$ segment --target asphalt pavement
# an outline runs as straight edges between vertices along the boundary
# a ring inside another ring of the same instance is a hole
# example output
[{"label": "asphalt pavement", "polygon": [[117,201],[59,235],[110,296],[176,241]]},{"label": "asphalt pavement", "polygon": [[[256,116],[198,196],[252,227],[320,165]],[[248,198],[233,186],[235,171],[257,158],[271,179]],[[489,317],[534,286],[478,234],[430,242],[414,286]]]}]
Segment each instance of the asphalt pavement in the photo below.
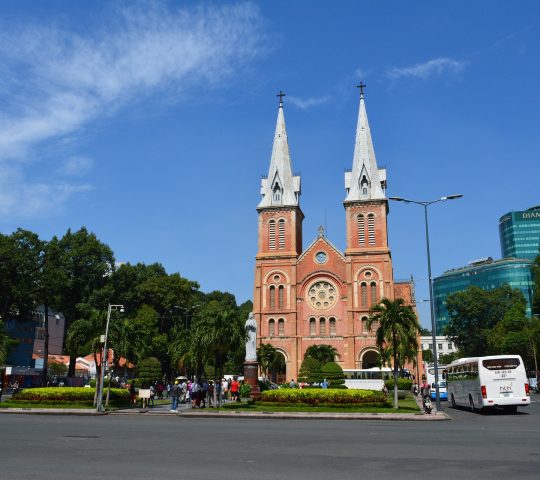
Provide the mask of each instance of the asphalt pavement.
[{"label": "asphalt pavement", "polygon": [[376,421],[251,419],[194,418],[186,415],[109,415],[96,417],[15,415],[0,415],[0,479],[5,480],[162,479],[283,479],[342,479],[375,478],[380,479],[457,478],[461,479],[540,478],[540,395],[533,394],[533,403],[516,414],[473,414],[464,410],[446,409],[452,420],[444,422],[398,422]]}]

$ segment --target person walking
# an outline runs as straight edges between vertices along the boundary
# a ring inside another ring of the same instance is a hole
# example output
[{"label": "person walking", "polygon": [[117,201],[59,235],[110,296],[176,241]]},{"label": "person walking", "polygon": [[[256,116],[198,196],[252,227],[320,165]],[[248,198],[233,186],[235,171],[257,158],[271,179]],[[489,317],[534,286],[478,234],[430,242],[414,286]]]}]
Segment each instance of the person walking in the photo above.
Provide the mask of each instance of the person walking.
[{"label": "person walking", "polygon": [[239,401],[239,384],[236,378],[235,376],[231,384],[231,400],[234,401]]},{"label": "person walking", "polygon": [[130,398],[130,405],[131,407],[135,407],[136,405],[136,390],[134,380],[132,380],[129,388]]},{"label": "person walking", "polygon": [[150,408],[152,408],[155,406],[154,401],[156,393],[156,388],[153,382],[150,385],[150,399],[149,404],[150,402]]},{"label": "person walking", "polygon": [[180,395],[181,392],[178,380],[177,379],[172,387],[171,386],[170,392],[170,396],[172,400],[171,410],[170,411],[174,413],[178,412],[177,411],[178,402]]}]

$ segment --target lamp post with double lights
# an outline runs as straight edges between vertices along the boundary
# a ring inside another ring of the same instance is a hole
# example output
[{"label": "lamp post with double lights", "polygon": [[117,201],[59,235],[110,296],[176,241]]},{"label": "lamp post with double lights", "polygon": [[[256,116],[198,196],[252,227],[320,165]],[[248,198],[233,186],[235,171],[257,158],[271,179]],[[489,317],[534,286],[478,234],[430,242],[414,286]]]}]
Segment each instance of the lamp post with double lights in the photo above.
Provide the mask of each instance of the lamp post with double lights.
[{"label": "lamp post with double lights", "polygon": [[107,343],[109,327],[111,312],[114,310],[119,310],[122,314],[124,311],[124,305],[115,305],[109,304],[108,307],[106,325],[105,335],[101,336],[103,347],[101,358],[101,365],[100,380],[99,389],[96,408],[97,412],[104,412],[103,403],[103,390],[104,376],[105,368],[108,362],[107,347]]},{"label": "lamp post with double lights", "polygon": [[428,221],[428,206],[440,202],[457,199],[462,197],[462,194],[453,194],[430,201],[420,201],[408,199],[400,197],[387,197],[391,200],[407,203],[412,203],[423,206],[424,210],[425,227],[427,258],[428,269],[429,291],[430,312],[432,332],[433,351],[434,363],[435,382],[436,396],[436,408],[437,412],[441,411],[439,387],[438,363],[436,337],[437,336],[434,312],[433,292],[431,266]]}]

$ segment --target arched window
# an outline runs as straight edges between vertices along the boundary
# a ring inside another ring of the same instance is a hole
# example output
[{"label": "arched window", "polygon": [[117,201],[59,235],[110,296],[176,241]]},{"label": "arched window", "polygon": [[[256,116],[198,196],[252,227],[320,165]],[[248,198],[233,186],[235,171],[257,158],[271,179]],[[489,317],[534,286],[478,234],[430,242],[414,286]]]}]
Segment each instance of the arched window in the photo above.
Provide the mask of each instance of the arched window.
[{"label": "arched window", "polygon": [[358,242],[359,246],[365,246],[365,219],[363,214],[359,214],[357,217]]},{"label": "arched window", "polygon": [[279,319],[278,322],[278,334],[279,336],[283,336],[284,334],[284,319]]},{"label": "arched window", "polygon": [[364,282],[362,282],[361,285],[361,305],[363,306],[367,306],[367,284]]},{"label": "arched window", "polygon": [[284,305],[284,286],[282,285],[281,284],[278,288],[278,307],[281,309],[283,309]]},{"label": "arched window", "polygon": [[280,203],[281,201],[282,191],[280,186],[278,182],[275,182],[274,186],[273,187],[273,201],[277,203]]},{"label": "arched window", "polygon": [[369,332],[368,323],[368,317],[366,316],[364,316],[361,318],[362,330],[364,333],[368,333]]},{"label": "arched window", "polygon": [[275,286],[273,285],[272,284],[269,288],[270,304],[270,308],[274,308],[275,306]]},{"label": "arched window", "polygon": [[270,319],[269,322],[269,336],[274,336],[275,334],[275,323],[274,319]]},{"label": "arched window", "polygon": [[326,320],[325,318],[321,318],[320,321],[320,336],[324,336],[327,334],[326,331]]},{"label": "arched window", "polygon": [[377,286],[376,282],[371,282],[370,284],[371,304],[372,305],[376,305],[378,300],[377,291]]},{"label": "arched window", "polygon": [[279,246],[280,250],[285,248],[285,221],[284,219],[280,219],[278,223]]},{"label": "arched window", "polygon": [[336,335],[336,322],[335,318],[330,318],[329,323],[329,329],[331,337]]},{"label": "arched window", "polygon": [[316,322],[315,318],[311,317],[309,321],[310,334],[311,336],[315,336],[316,334]]},{"label": "arched window", "polygon": [[369,213],[371,214],[368,214],[368,241],[369,245],[375,245],[375,218],[374,214]]},{"label": "arched window", "polygon": [[269,249],[271,250],[275,250],[276,245],[275,241],[275,237],[276,229],[275,220],[271,219],[268,224],[269,226]]}]

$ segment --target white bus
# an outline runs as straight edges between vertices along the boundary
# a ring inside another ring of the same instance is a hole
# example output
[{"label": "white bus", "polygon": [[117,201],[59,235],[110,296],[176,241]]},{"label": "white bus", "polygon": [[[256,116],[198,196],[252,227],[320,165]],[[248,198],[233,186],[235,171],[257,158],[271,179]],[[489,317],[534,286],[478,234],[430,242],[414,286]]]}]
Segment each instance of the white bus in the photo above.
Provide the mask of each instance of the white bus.
[{"label": "white bus", "polygon": [[391,368],[384,367],[382,368],[375,367],[368,369],[345,369],[343,370],[345,377],[345,384],[348,389],[379,390],[383,389],[385,380],[393,378],[393,373]]},{"label": "white bus", "polygon": [[[447,371],[447,366],[438,364],[439,390],[439,394],[440,400],[447,400],[447,385],[446,381]],[[430,388],[430,396],[432,400],[436,399],[435,371],[434,365],[429,365],[425,363],[424,368],[426,375],[426,381]]]},{"label": "white bus", "polygon": [[448,394],[452,406],[464,406],[469,408],[472,412],[486,408],[500,407],[509,412],[516,412],[518,406],[525,406],[530,404],[530,398],[529,385],[523,361],[519,355],[501,355],[484,357],[464,358],[454,361],[447,368]]}]

